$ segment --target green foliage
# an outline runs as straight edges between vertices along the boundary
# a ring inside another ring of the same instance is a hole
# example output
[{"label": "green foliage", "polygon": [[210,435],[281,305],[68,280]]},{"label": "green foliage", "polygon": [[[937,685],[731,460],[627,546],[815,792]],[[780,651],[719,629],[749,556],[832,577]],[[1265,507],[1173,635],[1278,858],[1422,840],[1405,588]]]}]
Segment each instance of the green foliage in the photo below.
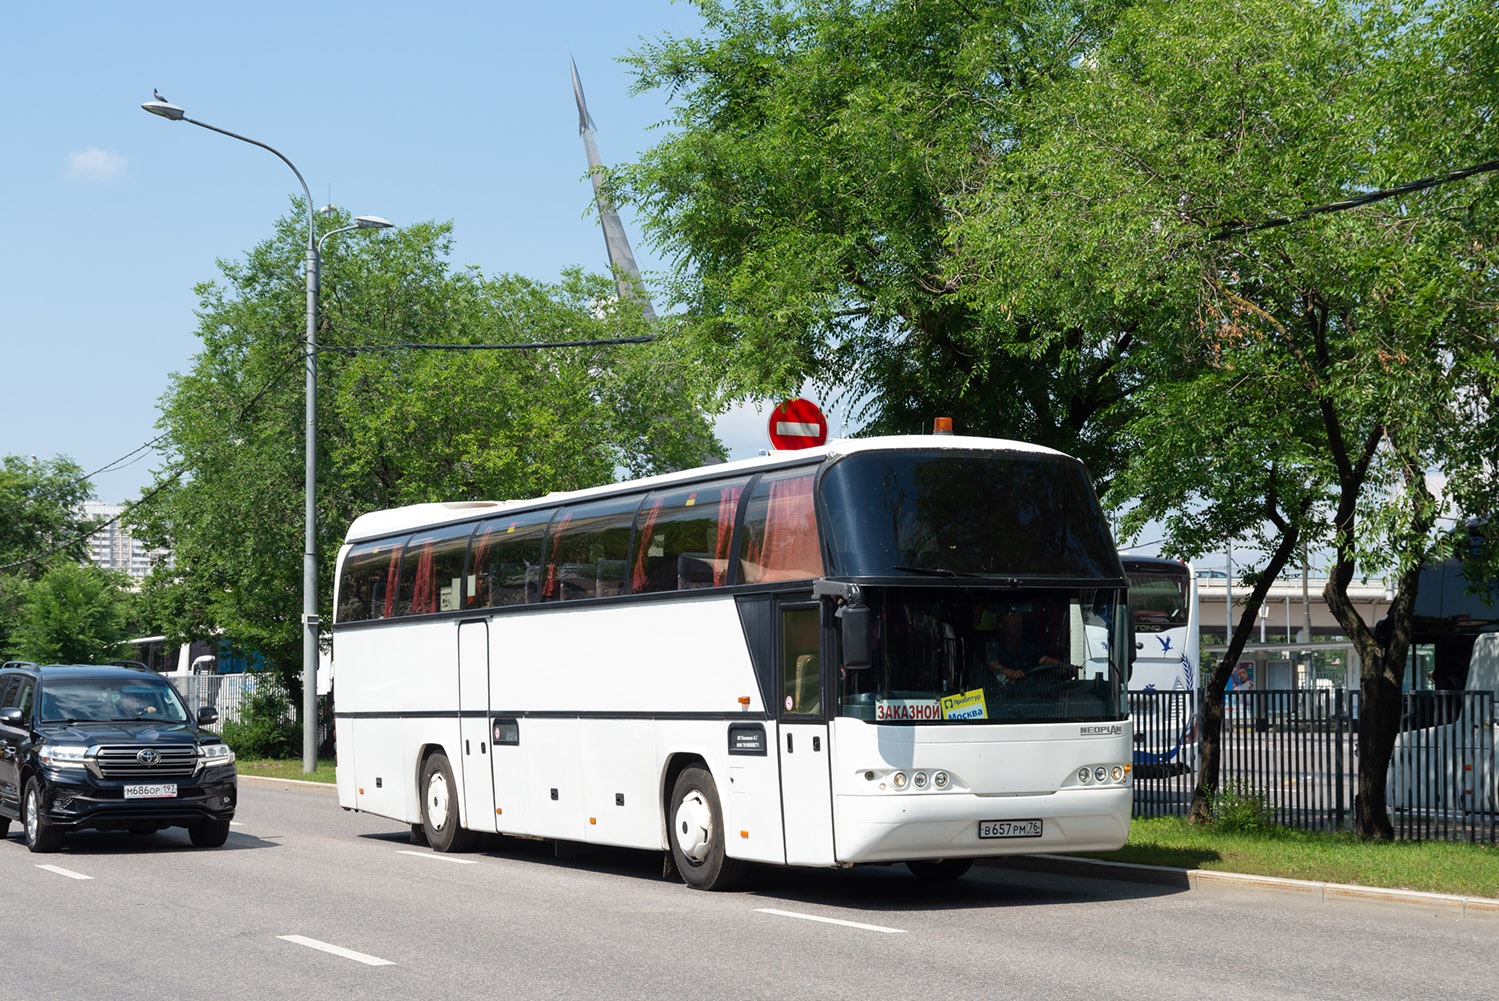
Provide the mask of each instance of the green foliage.
[{"label": "green foliage", "polygon": [[35,582],[17,582],[18,609],[8,651],[9,657],[44,663],[94,663],[121,657],[123,642],[129,636],[131,591],[125,574],[61,561],[51,566]]},{"label": "green foliage", "polygon": [[631,56],[639,89],[664,88],[676,102],[668,136],[633,166],[613,172],[616,197],[636,203],[655,242],[678,261],[669,294],[686,308],[695,333],[723,356],[726,384],[734,394],[767,396],[790,391],[808,377],[839,387],[867,405],[865,432],[924,431],[935,413],[954,416],[961,432],[1025,438],[1079,454],[1100,477],[1117,467],[1117,410],[1137,381],[1120,361],[1130,345],[1131,327],[1114,314],[1099,323],[1112,338],[1103,350],[1077,326],[1056,327],[1053,316],[1021,313],[979,300],[975,287],[985,282],[960,236],[960,202],[978,189],[1018,140],[1016,112],[1028,94],[1068,68],[1103,35],[1122,3],[1061,4],[1019,1],[984,4],[849,0],[821,3],[698,0],[706,37],[648,43]]},{"label": "green foliage", "polygon": [[[619,470],[642,475],[722,458],[706,415],[718,409],[707,367],[668,321],[652,325],[632,302],[615,302],[613,280],[572,270],[553,283],[451,266],[451,225],[423,223],[379,233],[346,233],[324,244],[320,295],[317,514],[321,616],[329,623],[333,562],[351,520],[371,510],[424,502],[521,498],[610,482]],[[176,461],[162,473],[156,494],[132,514],[145,540],[173,548],[174,568],[147,581],[144,600],[170,641],[228,636],[243,648],[259,651],[293,694],[300,692],[304,389],[300,348],[304,325],[305,214],[297,208],[277,223],[275,236],[236,261],[220,261],[222,281],[199,286],[202,350],[164,395],[161,425]],[[660,337],[652,344],[531,350],[416,351],[405,344],[510,344],[611,338],[649,333]],[[338,228],[349,219],[330,215],[319,227]]]},{"label": "green foliage", "polygon": [[285,691],[270,675],[256,676],[254,689],[244,696],[238,717],[222,721],[221,732],[224,740],[234,751],[237,757],[258,758],[289,758],[300,752],[302,740],[290,700]]},{"label": "green foliage", "polygon": [[64,456],[39,462],[22,456],[6,456],[0,463],[0,651],[14,649],[18,615],[22,612],[27,585],[43,576],[50,566],[83,561],[87,546],[80,538],[92,523],[81,514],[82,504],[94,494],[80,467]]},{"label": "green foliage", "polygon": [[1237,781],[1220,788],[1212,803],[1212,827],[1215,832],[1229,834],[1266,834],[1278,829],[1263,793],[1245,781]]}]

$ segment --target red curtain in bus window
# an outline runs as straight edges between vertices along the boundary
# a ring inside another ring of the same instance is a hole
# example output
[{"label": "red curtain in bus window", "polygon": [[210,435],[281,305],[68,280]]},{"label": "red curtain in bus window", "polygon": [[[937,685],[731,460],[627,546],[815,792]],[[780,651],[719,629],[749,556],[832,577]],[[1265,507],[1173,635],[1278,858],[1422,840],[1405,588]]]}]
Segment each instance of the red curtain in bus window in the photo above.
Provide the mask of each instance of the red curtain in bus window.
[{"label": "red curtain in bus window", "polygon": [[466,604],[471,607],[478,605],[482,607],[488,607],[491,590],[491,581],[485,566],[489,551],[494,541],[495,531],[494,527],[485,527],[482,534],[473,547],[473,556],[469,571],[475,592],[466,595]]},{"label": "red curtain in bus window", "polygon": [[728,571],[731,556],[730,549],[733,528],[739,499],[743,492],[743,485],[726,487],[722,490],[719,502],[713,578],[713,586],[725,586],[728,582]]},{"label": "red curtain in bus window", "polygon": [[388,618],[394,616],[399,585],[399,576],[403,546],[398,545],[393,547],[387,572],[383,612],[383,617]]},{"label": "red curtain in bus window", "polygon": [[646,515],[641,529],[637,536],[637,550],[632,573],[631,588],[632,593],[641,593],[645,591],[647,584],[645,561],[650,547],[653,528],[664,503],[664,498],[657,497],[652,503]]},{"label": "red curtain in bus window", "polygon": [[750,557],[752,563],[761,564],[761,582],[799,579],[820,576],[821,564],[818,550],[813,499],[813,474],[773,482],[769,488],[765,531],[761,552]]},{"label": "red curtain in bus window", "polygon": [[558,600],[560,596],[560,584],[558,568],[558,556],[562,539],[566,528],[571,518],[571,511],[563,513],[551,535],[551,557],[547,562],[546,573],[542,589],[542,600]]},{"label": "red curtain in bus window", "polygon": [[417,561],[416,578],[414,584],[411,609],[411,614],[427,614],[437,611],[433,573],[433,554],[434,542],[429,540],[422,543]]}]

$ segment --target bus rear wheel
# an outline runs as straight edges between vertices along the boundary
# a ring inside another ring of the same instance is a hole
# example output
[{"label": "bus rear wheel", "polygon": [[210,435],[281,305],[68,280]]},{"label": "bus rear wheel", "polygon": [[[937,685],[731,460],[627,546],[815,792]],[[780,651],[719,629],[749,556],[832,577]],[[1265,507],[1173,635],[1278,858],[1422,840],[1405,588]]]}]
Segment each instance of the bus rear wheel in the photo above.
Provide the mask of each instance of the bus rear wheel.
[{"label": "bus rear wheel", "polygon": [[682,771],[675,781],[670,802],[671,849],[678,872],[689,887],[704,890],[721,890],[730,888],[742,877],[744,862],[727,857],[721,809],[714,780],[706,769],[691,765]]},{"label": "bus rear wheel", "polygon": [[972,866],[972,859],[943,859],[941,860],[912,860],[904,863],[913,875],[922,880],[935,881],[947,881],[961,878]]},{"label": "bus rear wheel", "polygon": [[422,805],[421,810],[422,824],[427,842],[433,850],[444,853],[470,851],[477,842],[476,833],[460,828],[456,786],[448,759],[442,752],[434,752],[427,759],[423,768],[421,780]]}]

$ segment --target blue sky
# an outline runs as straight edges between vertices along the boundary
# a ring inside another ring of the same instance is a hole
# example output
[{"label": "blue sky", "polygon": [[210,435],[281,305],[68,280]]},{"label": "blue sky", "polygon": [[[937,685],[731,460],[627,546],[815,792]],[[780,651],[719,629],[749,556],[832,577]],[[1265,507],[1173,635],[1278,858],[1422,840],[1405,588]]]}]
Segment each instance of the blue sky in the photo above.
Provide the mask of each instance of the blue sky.
[{"label": "blue sky", "polygon": [[[121,5],[85,3],[12,5],[0,53],[0,82],[12,103],[0,173],[6,239],[0,242],[0,319],[6,374],[0,418],[0,454],[69,456],[91,472],[155,437],[158,397],[197,350],[194,284],[217,278],[216,259],[237,257],[264,237],[300,189],[291,171],[269,153],[203,129],[151,116],[139,108],[157,90],[195,119],[263,141],[285,153],[306,179],[315,200],[402,223],[430,219],[455,221],[454,263],[551,280],[569,265],[605,270],[603,236],[589,216],[590,191],[569,76],[569,54],[576,59],[606,162],[629,162],[660,139],[669,108],[663,92],[630,97],[631,76],[618,59],[648,40],[699,33],[697,8],[664,0],[546,5],[439,3]],[[720,420],[720,434],[738,459],[767,446],[763,418],[743,407]],[[140,493],[158,459],[148,458],[93,479],[100,499],[116,502]],[[627,212],[623,217],[643,271],[665,268]]]}]

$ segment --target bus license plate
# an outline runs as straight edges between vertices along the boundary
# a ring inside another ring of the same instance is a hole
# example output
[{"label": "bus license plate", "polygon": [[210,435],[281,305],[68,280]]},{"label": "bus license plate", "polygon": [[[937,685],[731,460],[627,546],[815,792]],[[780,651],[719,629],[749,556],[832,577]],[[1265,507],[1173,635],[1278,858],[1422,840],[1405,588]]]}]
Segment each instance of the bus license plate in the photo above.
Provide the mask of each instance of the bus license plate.
[{"label": "bus license plate", "polygon": [[124,786],[124,799],[173,798],[177,796],[177,784],[135,784]]},{"label": "bus license plate", "polygon": [[1042,836],[1042,819],[1026,819],[1024,820],[992,820],[980,821],[978,825],[978,834],[981,839],[1008,838],[1030,838]]}]

